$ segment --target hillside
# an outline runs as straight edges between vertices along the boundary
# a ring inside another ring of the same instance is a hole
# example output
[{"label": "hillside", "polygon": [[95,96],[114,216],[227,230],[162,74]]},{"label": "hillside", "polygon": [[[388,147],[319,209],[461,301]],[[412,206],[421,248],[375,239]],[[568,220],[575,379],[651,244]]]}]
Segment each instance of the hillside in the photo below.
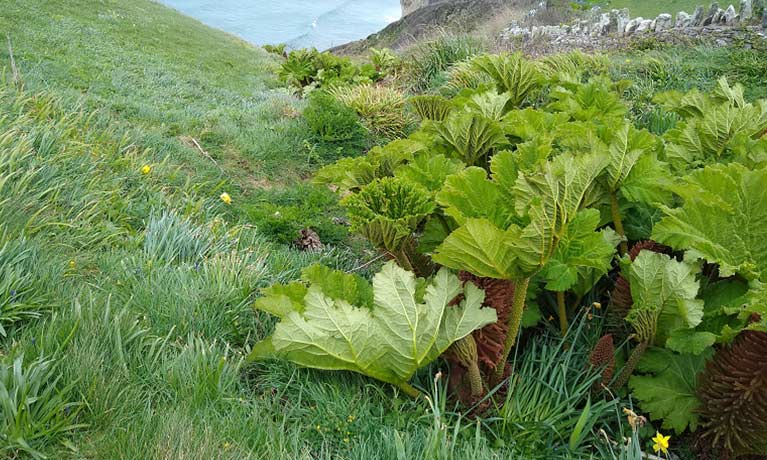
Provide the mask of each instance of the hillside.
[{"label": "hillside", "polygon": [[[330,413],[363,416],[377,396],[360,380],[343,390],[345,397],[314,415],[302,406],[287,408],[281,400],[323,400],[326,382],[304,386],[305,371],[279,364],[250,369],[243,377],[242,356],[257,329],[270,323],[258,320],[250,305],[258,287],[289,278],[314,260],[349,269],[362,263],[343,247],[311,254],[300,253],[274,241],[293,237],[299,225],[324,225],[343,238],[345,227],[331,223],[336,200],[328,191],[303,185],[296,180],[340,153],[308,144],[309,132],[297,113],[304,103],[275,86],[275,60],[263,51],[150,1],[1,1],[0,29],[8,33],[11,44],[0,49],[0,334],[0,458],[107,459],[235,459],[298,458],[311,440],[301,438],[306,427],[331,419]],[[286,428],[282,416],[298,415]],[[12,49],[18,79],[10,66]],[[20,374],[7,374],[16,362]],[[275,218],[275,207],[287,216]],[[219,197],[227,192],[231,205]]]},{"label": "hillside", "polygon": [[[767,108],[764,48],[641,46],[606,55],[567,54],[532,61],[519,55],[493,55],[483,40],[452,33],[416,44],[402,55],[384,49],[355,61],[308,50],[267,52],[148,0],[0,0],[0,29],[9,35],[0,48],[0,458],[75,460],[361,460],[642,459],[656,445],[691,460],[697,411],[669,411],[654,392],[634,392],[644,380],[687,407],[696,407],[696,376],[729,339],[767,333],[743,330],[760,319],[749,298],[765,295],[767,249],[761,244],[767,204],[755,198],[767,183]],[[665,337],[636,339],[624,317],[610,317],[614,292],[620,308],[647,307],[647,318],[665,318],[682,332],[664,349]],[[633,350],[649,351],[630,386],[608,387],[635,363]],[[647,244],[654,225],[672,213],[680,220],[664,224],[669,247]],[[743,431],[759,442],[767,424],[756,415]],[[293,239],[309,228],[322,238],[305,251]],[[716,225],[687,224],[685,219],[711,218]],[[615,170],[621,189],[602,181]],[[638,264],[623,246],[637,243]],[[650,419],[640,428],[633,410]],[[694,261],[680,256],[694,244]],[[484,15],[482,0],[468,0]],[[744,391],[726,394],[737,403]],[[678,233],[698,229],[694,239]]]}]

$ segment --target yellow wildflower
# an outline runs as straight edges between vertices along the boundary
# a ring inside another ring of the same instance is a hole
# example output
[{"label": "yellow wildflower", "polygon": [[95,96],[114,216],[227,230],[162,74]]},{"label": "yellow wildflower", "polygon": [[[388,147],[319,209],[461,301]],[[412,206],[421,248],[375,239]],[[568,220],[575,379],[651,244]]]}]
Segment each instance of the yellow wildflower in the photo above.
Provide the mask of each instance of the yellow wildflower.
[{"label": "yellow wildflower", "polygon": [[73,259],[69,261],[69,268],[71,269],[75,269],[76,267],[76,261]]},{"label": "yellow wildflower", "polygon": [[653,448],[656,453],[661,452],[664,454],[668,453],[669,444],[670,436],[664,436],[660,433],[656,431],[656,436],[652,440],[654,443]]},{"label": "yellow wildflower", "polygon": [[225,192],[220,195],[221,202],[222,201],[227,205],[231,204],[232,200],[231,196],[227,193]]},{"label": "yellow wildflower", "polygon": [[145,175],[149,174],[151,171],[151,166],[149,165],[144,165],[141,169],[141,173]]}]

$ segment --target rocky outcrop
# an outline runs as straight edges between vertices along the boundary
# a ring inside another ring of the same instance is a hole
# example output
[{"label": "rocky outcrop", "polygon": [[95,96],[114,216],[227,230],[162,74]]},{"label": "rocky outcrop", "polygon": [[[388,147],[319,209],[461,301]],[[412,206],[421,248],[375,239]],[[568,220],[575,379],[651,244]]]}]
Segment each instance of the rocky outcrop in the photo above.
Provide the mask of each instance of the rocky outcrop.
[{"label": "rocky outcrop", "polygon": [[331,50],[339,54],[358,54],[370,47],[380,47],[401,48],[415,41],[440,31],[469,32],[492,18],[503,8],[508,7],[508,0],[401,0],[404,15],[400,20],[391,24],[379,32],[370,36],[363,40],[350,43]]},{"label": "rocky outcrop", "polygon": [[400,0],[401,5],[402,9],[402,17],[412,13],[421,8],[429,6],[434,3],[436,3],[436,0]]}]

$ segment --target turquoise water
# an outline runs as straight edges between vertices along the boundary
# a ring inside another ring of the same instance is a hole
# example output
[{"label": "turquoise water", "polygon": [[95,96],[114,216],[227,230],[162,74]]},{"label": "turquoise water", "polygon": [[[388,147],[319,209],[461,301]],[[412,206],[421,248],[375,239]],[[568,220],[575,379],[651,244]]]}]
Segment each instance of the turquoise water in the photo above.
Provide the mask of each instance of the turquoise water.
[{"label": "turquoise water", "polygon": [[267,44],[286,43],[292,48],[313,47],[324,49],[366,37],[400,18],[401,12],[399,0],[181,0],[159,0],[165,4],[197,19],[206,24],[226,31],[258,45]]}]

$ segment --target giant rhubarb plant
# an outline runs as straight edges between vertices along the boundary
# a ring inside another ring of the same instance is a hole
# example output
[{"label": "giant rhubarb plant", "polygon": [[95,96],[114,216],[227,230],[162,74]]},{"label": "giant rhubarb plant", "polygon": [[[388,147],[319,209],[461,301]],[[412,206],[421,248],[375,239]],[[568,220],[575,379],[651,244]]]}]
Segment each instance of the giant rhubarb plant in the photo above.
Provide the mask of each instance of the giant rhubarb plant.
[{"label": "giant rhubarb plant", "polygon": [[397,178],[386,177],[374,181],[361,189],[359,193],[348,196],[341,202],[348,210],[352,230],[363,235],[374,245],[405,268],[421,275],[431,275],[431,265],[429,259],[416,251],[415,232],[421,225],[435,210],[435,205],[429,192],[418,184]]},{"label": "giant rhubarb plant", "polygon": [[684,118],[674,129],[664,135],[667,142],[666,154],[670,163],[678,170],[685,171],[701,165],[724,161],[735,161],[752,166],[764,165],[767,160],[767,101],[763,100],[753,103],[746,102],[741,85],[730,87],[725,77],[719,80],[716,90],[709,94],[704,94],[697,90],[684,94],[676,92],[666,93],[656,96],[656,101]]},{"label": "giant rhubarb plant", "polygon": [[630,286],[632,305],[626,319],[635,332],[634,337],[638,343],[615,383],[618,388],[626,383],[646,350],[657,342],[664,344],[679,351],[700,353],[711,343],[704,343],[690,331],[702,321],[703,313],[703,302],[696,299],[699,289],[699,284],[696,278],[696,267],[687,263],[674,260],[667,255],[645,250],[640,252],[624,271],[624,275]]},{"label": "giant rhubarb plant", "polygon": [[[306,367],[327,370],[343,370],[357,372],[396,386],[414,397],[419,393],[408,382],[417,370],[436,359],[454,343],[468,336],[475,330],[496,321],[496,310],[482,307],[484,292],[472,284],[462,285],[458,277],[446,269],[441,269],[429,282],[418,278],[389,261],[373,279],[372,286],[361,278],[321,268],[311,268],[304,272],[303,280],[284,285],[276,285],[265,290],[265,296],[257,301],[256,308],[278,316],[280,320],[272,336],[256,344],[250,356],[251,361],[279,357]],[[459,305],[449,305],[459,295],[463,298]]]},{"label": "giant rhubarb plant", "polygon": [[[453,178],[447,178],[445,190],[436,196],[438,203],[461,225],[436,249],[433,259],[443,266],[465,270],[477,276],[515,281],[515,287],[502,356],[506,360],[516,340],[524,310],[527,291],[532,277],[539,273],[556,252],[561,241],[568,235],[572,222],[578,219],[585,198],[606,165],[608,159],[599,155],[572,156],[564,154],[547,163],[538,172],[519,172],[516,166],[514,155],[507,152],[495,156],[491,164],[492,177],[488,178],[484,170],[477,168],[468,168]],[[497,366],[495,378],[497,382],[503,374],[504,366]]]},{"label": "giant rhubarb plant", "polygon": [[[730,277],[737,275],[749,282],[750,290],[741,306],[728,312],[746,320],[754,313],[759,314],[763,320],[749,325],[751,329],[767,330],[767,293],[764,288],[767,278],[767,196],[764,192],[767,188],[767,169],[751,170],[737,163],[712,166],[693,172],[675,191],[684,201],[682,207],[673,209],[665,208],[666,216],[654,227],[653,234],[654,239],[677,250],[686,250],[690,258],[699,258],[717,266],[720,277]],[[712,333],[732,335],[732,331],[719,330]]]}]

